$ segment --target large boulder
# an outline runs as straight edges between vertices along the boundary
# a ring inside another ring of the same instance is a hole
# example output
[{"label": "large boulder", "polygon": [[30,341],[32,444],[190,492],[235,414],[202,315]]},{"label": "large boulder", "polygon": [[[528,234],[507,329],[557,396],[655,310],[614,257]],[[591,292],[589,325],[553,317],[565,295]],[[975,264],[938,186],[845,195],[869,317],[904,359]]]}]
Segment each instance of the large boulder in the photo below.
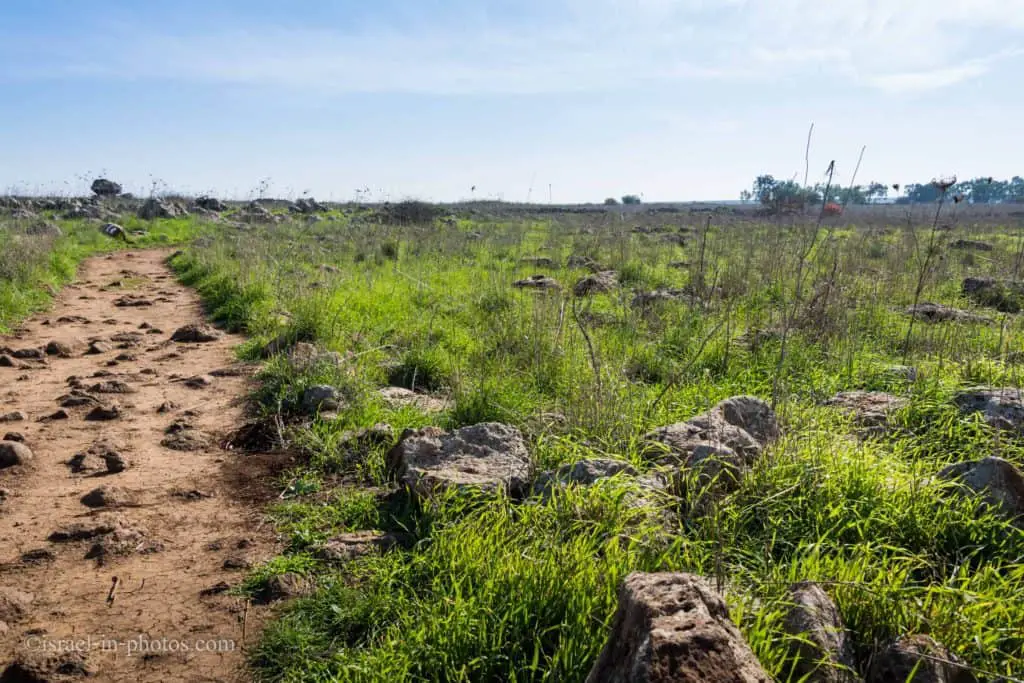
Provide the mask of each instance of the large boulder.
[{"label": "large boulder", "polygon": [[138,216],[144,220],[148,220],[176,218],[187,214],[179,206],[171,202],[155,197],[151,197],[145,201],[138,211]]},{"label": "large boulder", "polygon": [[737,452],[749,466],[758,458],[766,445],[779,436],[779,425],[774,410],[761,399],[748,396],[739,396],[722,401],[709,411],[682,423],[678,423],[657,429],[646,435],[645,440],[648,445],[644,452],[648,458],[658,461],[673,460],[686,461],[698,444],[723,446]]},{"label": "large boulder", "polygon": [[1010,462],[998,457],[987,457],[980,460],[952,464],[940,471],[937,476],[941,480],[958,484],[957,491],[970,496],[979,496],[987,509],[991,509],[1006,518],[1024,524],[1024,473]]},{"label": "large boulder", "polygon": [[328,209],[313,198],[300,198],[288,206],[288,210],[293,213],[310,214],[327,210]]},{"label": "large boulder", "polygon": [[531,468],[529,454],[523,436],[517,428],[499,423],[482,423],[447,432],[431,427],[418,430],[406,430],[400,441],[388,454],[388,463],[396,473],[400,482],[421,499],[428,499],[448,489],[494,491],[503,490],[514,496],[521,495],[529,484]]},{"label": "large boulder", "polygon": [[106,178],[96,178],[91,185],[91,190],[96,196],[103,197],[112,197],[121,194],[123,187],[119,184]]},{"label": "large boulder", "polygon": [[1024,430],[1024,391],[1016,388],[1000,388],[976,387],[959,393],[953,400],[962,413],[966,415],[981,413],[988,424],[995,428],[1020,433]]},{"label": "large boulder", "polygon": [[217,198],[206,196],[201,196],[195,200],[194,204],[198,207],[207,211],[220,212],[227,209],[227,205]]},{"label": "large boulder", "polygon": [[585,277],[580,280],[574,285],[573,292],[577,297],[583,297],[595,294],[611,292],[618,286],[618,275],[613,271],[602,271]]},{"label": "large boulder", "polygon": [[689,446],[687,457],[673,474],[671,481],[671,489],[673,493],[687,502],[691,511],[697,513],[704,513],[714,501],[738,489],[747,468],[747,464],[743,457],[731,448],[711,442],[695,442]]},{"label": "large boulder", "polygon": [[1010,280],[999,279],[988,277],[967,277],[962,284],[963,295],[980,306],[989,307],[1004,313],[1019,313],[1024,305],[1024,283]]},{"label": "large boulder", "polygon": [[976,683],[977,679],[948,649],[928,636],[922,634],[902,637],[875,656],[867,679],[868,683]]},{"label": "large boulder", "polygon": [[267,209],[257,202],[253,201],[239,214],[238,219],[246,223],[272,223],[277,221],[276,217]]},{"label": "large boulder", "polygon": [[845,628],[837,607],[825,591],[818,585],[812,582],[802,582],[790,587],[788,596],[790,605],[783,622],[785,632],[794,637],[790,644],[790,653],[794,678],[809,683],[855,683],[860,680],[856,673],[851,639]]},{"label": "large boulder", "polygon": [[681,573],[634,573],[627,576],[619,590],[619,602],[609,638],[588,676],[587,683],[767,683],[772,680],[764,670],[730,618],[725,602],[702,577]]},{"label": "large boulder", "polygon": [[687,501],[691,512],[701,514],[716,500],[738,488],[747,470],[756,462],[766,445],[778,438],[780,431],[775,411],[761,399],[748,396],[739,396],[722,401],[710,410],[687,421],[656,429],[645,436],[646,446],[642,452],[645,458],[672,470],[669,477],[673,493]]}]

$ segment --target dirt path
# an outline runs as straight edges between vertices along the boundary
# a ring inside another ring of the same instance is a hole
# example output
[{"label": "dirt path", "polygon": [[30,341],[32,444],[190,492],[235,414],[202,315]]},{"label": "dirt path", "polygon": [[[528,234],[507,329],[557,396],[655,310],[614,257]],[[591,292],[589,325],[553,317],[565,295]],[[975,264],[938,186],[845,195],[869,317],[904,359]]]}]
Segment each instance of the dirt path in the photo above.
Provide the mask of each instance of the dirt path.
[{"label": "dirt path", "polygon": [[[89,673],[90,681],[245,681],[243,646],[254,644],[263,613],[219,589],[239,582],[244,567],[274,555],[273,534],[261,517],[259,499],[268,474],[260,458],[223,451],[218,445],[225,433],[241,424],[247,372],[233,362],[231,350],[242,339],[224,334],[205,344],[171,341],[174,330],[203,320],[196,294],[176,283],[164,263],[167,251],[146,251],[97,258],[84,263],[78,282],[61,293],[52,311],[29,320],[14,336],[0,339],[0,417],[0,436],[9,440],[0,446],[0,672],[0,682],[74,680]],[[25,464],[3,467],[5,461],[25,453],[9,439],[21,439],[34,455]],[[56,344],[37,359],[28,357],[54,340]]]}]

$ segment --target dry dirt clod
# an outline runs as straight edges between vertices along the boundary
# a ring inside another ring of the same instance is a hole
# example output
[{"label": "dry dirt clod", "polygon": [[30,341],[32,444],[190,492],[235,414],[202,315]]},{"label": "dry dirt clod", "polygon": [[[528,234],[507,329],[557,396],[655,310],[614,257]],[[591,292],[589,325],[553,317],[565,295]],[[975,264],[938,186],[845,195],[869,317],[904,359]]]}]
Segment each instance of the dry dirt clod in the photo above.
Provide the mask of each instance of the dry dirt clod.
[{"label": "dry dirt clod", "polygon": [[0,680],[4,683],[55,683],[59,681],[67,681],[88,677],[97,672],[90,664],[85,654],[78,652],[52,654],[38,652],[22,653],[0,673]]},{"label": "dry dirt clod", "polygon": [[69,419],[70,415],[65,409],[60,409],[47,416],[45,416],[39,419],[38,422],[47,422],[60,421]]},{"label": "dry dirt clod", "polygon": [[49,342],[45,347],[45,351],[48,355],[55,356],[66,359],[74,357],[79,354],[84,346],[81,342],[66,342],[54,340]]},{"label": "dry dirt clod", "polygon": [[222,336],[220,332],[208,325],[202,324],[190,324],[179,328],[171,335],[171,341],[182,343],[207,343],[219,340]]},{"label": "dry dirt clod", "polygon": [[120,418],[122,413],[120,407],[115,404],[110,406],[98,406],[89,412],[85,418],[88,421],[111,421]]},{"label": "dry dirt clod", "polygon": [[86,353],[88,355],[99,355],[110,352],[112,350],[112,346],[106,342],[98,341],[94,341],[90,343]]},{"label": "dry dirt clod", "polygon": [[109,474],[114,474],[122,472],[128,468],[128,461],[119,453],[111,451],[103,454],[101,456],[105,463],[106,469]]},{"label": "dry dirt clod", "polygon": [[121,381],[111,380],[95,384],[88,388],[90,392],[104,394],[125,394],[134,393],[135,391],[130,385]]},{"label": "dry dirt clod", "polygon": [[137,504],[136,496],[124,488],[115,486],[101,486],[89,492],[81,498],[81,503],[87,507],[92,508],[118,508],[131,506]]}]

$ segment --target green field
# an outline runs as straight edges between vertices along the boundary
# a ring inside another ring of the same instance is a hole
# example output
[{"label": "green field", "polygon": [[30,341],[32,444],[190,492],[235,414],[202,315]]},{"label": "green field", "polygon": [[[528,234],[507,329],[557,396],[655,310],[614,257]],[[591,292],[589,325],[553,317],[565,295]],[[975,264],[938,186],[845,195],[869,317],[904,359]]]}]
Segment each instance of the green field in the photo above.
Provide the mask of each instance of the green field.
[{"label": "green field", "polygon": [[[685,571],[712,577],[726,597],[734,619],[764,667],[780,681],[790,681],[789,640],[782,630],[787,586],[802,579],[820,582],[835,600],[854,641],[858,667],[864,670],[877,650],[903,633],[929,633],[990,680],[1024,672],[1024,532],[971,499],[954,496],[934,475],[947,464],[996,455],[1024,467],[1024,441],[956,408],[952,397],[968,386],[1020,387],[1024,318],[967,301],[960,288],[964,276],[1018,277],[1022,229],[1015,221],[914,218],[799,220],[695,214],[494,214],[455,210],[454,220],[394,221],[373,208],[347,207],[316,223],[289,221],[271,225],[196,224],[185,219],[151,227],[150,243],[203,234],[171,262],[181,279],[199,290],[215,321],[252,337],[239,354],[263,362],[253,400],[254,423],[279,426],[289,448],[302,464],[282,478],[283,499],[269,511],[286,539],[285,554],[253,570],[241,590],[256,592],[272,575],[297,572],[315,583],[316,591],[285,606],[266,631],[251,663],[267,681],[584,681],[607,637],[619,582],[631,571]],[[642,439],[652,429],[684,421],[735,395],[755,395],[775,404],[783,431],[732,491],[709,502],[641,491],[634,477],[621,475],[544,497],[453,494],[421,507],[396,486],[384,457],[394,442],[358,450],[346,440],[353,430],[387,422],[396,437],[406,428],[502,422],[523,430],[537,472],[589,458],[623,459],[645,475],[654,471]],[[0,230],[5,254],[24,249],[31,259],[0,259],[0,325],[46,303],[39,284],[67,281],[81,256],[112,245],[92,227],[77,227],[50,244]],[[885,391],[907,399],[882,429],[867,431],[826,400],[850,389]],[[402,547],[339,564],[320,560],[315,550],[331,536],[360,529],[402,533]],[[939,302],[983,316],[985,321],[913,322],[904,310],[916,302]],[[300,369],[283,352],[266,358],[265,345],[310,342],[341,357]],[[343,399],[336,414],[309,417],[299,404],[307,386],[334,385]],[[402,386],[445,400],[440,412],[390,405],[378,392],[387,385]],[[618,284],[608,292],[576,297],[573,285],[598,268],[616,273]],[[537,291],[512,286],[536,273],[552,277],[562,288]],[[985,241],[992,251],[948,248],[957,238]],[[644,305],[634,297],[660,288],[673,294]]]}]

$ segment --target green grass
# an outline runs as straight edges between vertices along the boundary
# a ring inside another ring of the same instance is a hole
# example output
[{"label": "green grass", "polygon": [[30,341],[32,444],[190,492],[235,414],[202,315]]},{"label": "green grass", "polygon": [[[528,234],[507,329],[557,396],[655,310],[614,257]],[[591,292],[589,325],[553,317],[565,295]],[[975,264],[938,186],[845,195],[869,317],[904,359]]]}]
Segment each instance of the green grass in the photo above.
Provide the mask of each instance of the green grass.
[{"label": "green grass", "polygon": [[[630,571],[690,571],[719,581],[736,621],[768,671],[790,681],[782,623],[786,585],[799,580],[820,580],[835,599],[854,638],[859,666],[890,639],[905,633],[929,632],[977,669],[1003,675],[1024,670],[1024,610],[1024,534],[969,502],[952,500],[932,478],[946,463],[997,454],[1024,465],[1023,444],[957,412],[950,399],[959,388],[978,383],[1018,386],[1021,368],[1003,360],[1022,347],[1022,320],[986,311],[995,324],[916,324],[907,355],[922,377],[909,387],[887,370],[901,361],[920,260],[912,234],[904,227],[879,232],[857,225],[825,232],[807,261],[804,300],[794,307],[795,275],[806,228],[738,221],[713,225],[704,257],[707,300],[663,302],[643,311],[630,306],[633,291],[685,286],[700,279],[696,239],[683,246],[631,231],[616,218],[564,216],[547,221],[464,218],[451,225],[379,226],[357,212],[326,223],[221,231],[202,249],[190,249],[173,263],[184,281],[198,288],[214,318],[255,338],[240,353],[255,358],[262,343],[283,334],[344,354],[343,365],[297,372],[279,358],[266,364],[255,404],[284,420],[304,463],[281,481],[288,497],[270,512],[289,543],[285,555],[256,570],[243,588],[250,591],[272,574],[295,570],[316,580],[317,592],[288,606],[268,628],[251,659],[260,678],[272,681],[583,681],[607,636],[619,581]],[[452,496],[425,510],[402,498],[387,475],[384,446],[352,457],[341,444],[344,431],[387,421],[395,430],[432,424],[448,428],[494,419],[523,428],[539,469],[590,457],[618,457],[646,470],[638,444],[646,430],[686,419],[733,394],[770,395],[776,386],[785,436],[762,457],[737,490],[702,517],[667,514],[684,506],[654,497],[638,507],[636,486],[622,477],[539,501]],[[923,299],[973,309],[958,291],[962,276],[1012,274],[1016,236],[997,224],[956,232],[993,241],[998,250],[970,260],[955,254],[933,261]],[[620,273],[623,289],[582,302],[511,289],[514,280],[545,271],[569,289],[584,270],[525,266],[522,257],[547,256],[562,264],[572,254],[589,256]],[[851,388],[906,392],[910,401],[884,437],[858,439],[849,419],[820,403],[837,392]],[[402,530],[412,537],[409,547],[335,567],[316,561],[311,549],[333,534],[360,529]],[[303,388],[325,381],[339,387],[348,403],[337,419],[305,427],[293,418]],[[375,390],[389,384],[434,391],[454,400],[452,409],[435,415],[386,405]],[[781,365],[777,332],[791,312],[794,322]],[[698,228],[687,216],[643,220]]]}]

